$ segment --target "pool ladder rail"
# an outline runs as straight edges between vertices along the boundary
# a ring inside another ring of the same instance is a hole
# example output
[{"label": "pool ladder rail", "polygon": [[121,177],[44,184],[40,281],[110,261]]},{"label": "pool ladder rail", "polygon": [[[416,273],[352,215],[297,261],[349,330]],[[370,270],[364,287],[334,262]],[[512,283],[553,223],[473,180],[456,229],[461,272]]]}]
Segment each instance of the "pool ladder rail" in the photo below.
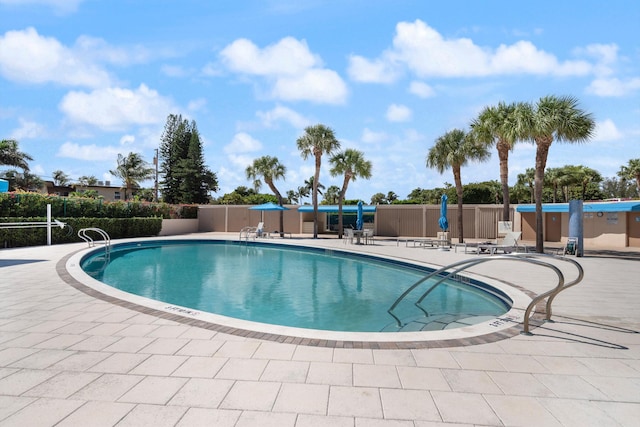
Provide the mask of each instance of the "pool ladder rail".
[{"label": "pool ladder rail", "polygon": [[[414,290],[421,284],[434,277],[440,278],[428,288],[417,300],[414,304],[419,309],[428,317],[429,313],[421,305],[422,301],[438,286],[448,279],[464,282],[458,273],[472,267],[486,262],[501,261],[516,261],[528,263],[551,269],[558,277],[558,282],[555,287],[534,297],[525,310],[523,330],[520,334],[532,335],[529,329],[529,320],[532,311],[537,304],[547,298],[545,313],[545,321],[552,322],[552,302],[559,293],[579,283],[584,278],[584,270],[578,262],[569,258],[543,254],[531,253],[515,253],[515,254],[495,256],[484,258],[463,260],[441,268],[427,275],[412,285],[400,295],[387,311],[395,319],[399,328],[406,326],[392,311]],[[550,259],[571,263],[578,271],[577,277],[569,282],[565,282],[565,277],[561,270],[550,262]]]},{"label": "pool ladder rail", "polygon": [[83,228],[78,231],[78,236],[87,243],[89,247],[95,247],[96,243],[94,239],[87,234],[89,232],[93,232],[99,234],[105,247],[105,252],[109,255],[111,248],[111,240],[109,234],[105,231],[99,228],[91,227],[89,228]]}]

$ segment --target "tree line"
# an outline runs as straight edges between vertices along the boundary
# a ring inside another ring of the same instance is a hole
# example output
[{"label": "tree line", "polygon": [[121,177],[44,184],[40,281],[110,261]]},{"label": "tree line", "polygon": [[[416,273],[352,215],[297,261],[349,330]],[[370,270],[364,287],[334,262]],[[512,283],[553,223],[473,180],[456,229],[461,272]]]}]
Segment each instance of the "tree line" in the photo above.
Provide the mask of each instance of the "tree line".
[{"label": "tree line", "polygon": [[[454,184],[427,191],[416,187],[403,201],[393,192],[372,194],[371,203],[438,203],[442,194],[449,195],[449,203],[503,203],[503,220],[509,220],[510,203],[530,202],[536,204],[536,247],[541,251],[542,237],[541,203],[566,201],[572,198],[595,199],[638,196],[640,192],[640,159],[630,159],[627,165],[622,165],[616,177],[603,179],[597,171],[584,166],[567,165],[563,167],[545,170],[549,148],[554,141],[572,143],[587,142],[592,135],[595,125],[593,117],[578,107],[578,101],[571,97],[545,96],[534,104],[526,102],[504,103],[486,107],[470,123],[469,130],[453,129],[436,139],[425,159],[425,165],[442,173],[451,168]],[[283,193],[276,187],[276,181],[285,179],[286,167],[275,157],[263,155],[246,168],[245,173],[252,187],[241,187],[216,199],[210,195],[218,190],[218,176],[205,165],[200,135],[194,120],[190,122],[179,115],[170,114],[167,119],[157,155],[154,160],[155,169],[137,153],[118,154],[117,167],[109,172],[122,180],[126,200],[130,197],[157,200],[159,191],[165,203],[201,203],[252,204],[271,200],[279,204],[303,202],[309,196],[314,207],[314,238],[317,234],[319,194],[324,196],[322,203],[339,204],[339,230],[342,235],[342,205],[358,201],[345,199],[349,183],[358,178],[371,178],[372,166],[361,151],[353,149],[340,150],[340,144],[333,129],[322,124],[307,127],[295,143],[303,159],[314,160],[315,173],[301,186]],[[13,189],[38,187],[39,177],[30,174],[28,161],[33,160],[28,154],[21,152],[16,140],[3,140],[0,144],[0,164],[22,168],[22,173],[12,169],[0,175],[9,179]],[[491,147],[496,147],[500,162],[499,181],[463,184],[461,180],[461,168],[471,161],[486,161]],[[524,142],[536,144],[535,166],[520,174],[514,187],[508,186],[508,157],[515,144]],[[318,181],[324,155],[329,156],[330,175],[343,177],[342,187],[334,185],[326,188]],[[65,185],[70,180],[63,171],[57,170],[52,173],[56,185]],[[154,177],[162,176],[155,189],[141,189],[139,183]],[[78,185],[91,186],[98,182],[94,175],[78,178]],[[264,183],[274,196],[258,193]],[[459,240],[465,239],[459,217]]]}]

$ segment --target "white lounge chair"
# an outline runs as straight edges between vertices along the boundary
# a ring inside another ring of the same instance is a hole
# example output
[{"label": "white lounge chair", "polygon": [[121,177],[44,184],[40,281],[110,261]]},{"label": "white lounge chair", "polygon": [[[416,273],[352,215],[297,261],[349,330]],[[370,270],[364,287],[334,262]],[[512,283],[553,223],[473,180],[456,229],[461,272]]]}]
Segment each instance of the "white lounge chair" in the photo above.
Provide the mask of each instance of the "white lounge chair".
[{"label": "white lounge chair", "polygon": [[248,240],[249,238],[253,238],[254,240],[259,237],[262,237],[268,235],[264,231],[264,222],[259,222],[256,228],[251,226],[242,228],[240,232],[240,239],[244,238]]},{"label": "white lounge chair", "polygon": [[522,248],[517,242],[521,235],[521,232],[507,232],[504,237],[495,244],[491,243],[482,243],[478,245],[477,253],[479,254],[484,252],[488,252],[491,256],[501,250],[505,253],[509,253],[514,252]]}]

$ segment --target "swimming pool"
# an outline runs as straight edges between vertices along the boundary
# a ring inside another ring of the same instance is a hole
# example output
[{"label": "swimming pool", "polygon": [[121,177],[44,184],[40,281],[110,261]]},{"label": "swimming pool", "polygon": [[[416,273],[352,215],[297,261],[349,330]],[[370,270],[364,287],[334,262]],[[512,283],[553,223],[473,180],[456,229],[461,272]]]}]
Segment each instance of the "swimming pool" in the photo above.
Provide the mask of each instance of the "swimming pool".
[{"label": "swimming pool", "polygon": [[[109,257],[105,259],[103,248],[84,255],[80,263],[84,271],[97,280],[125,292],[169,304],[179,311],[184,309],[205,312],[253,322],[314,330],[361,332],[408,332],[463,327],[503,315],[511,308],[511,300],[505,294],[479,281],[471,280],[466,283],[449,280],[438,286],[422,303],[429,317],[413,305],[422,292],[400,304],[395,312],[406,325],[400,329],[387,310],[403,291],[433,270],[396,260],[383,259],[331,249],[297,247],[258,243],[240,244],[236,242],[209,240],[155,240],[114,245]],[[426,291],[428,283],[419,289]]]}]

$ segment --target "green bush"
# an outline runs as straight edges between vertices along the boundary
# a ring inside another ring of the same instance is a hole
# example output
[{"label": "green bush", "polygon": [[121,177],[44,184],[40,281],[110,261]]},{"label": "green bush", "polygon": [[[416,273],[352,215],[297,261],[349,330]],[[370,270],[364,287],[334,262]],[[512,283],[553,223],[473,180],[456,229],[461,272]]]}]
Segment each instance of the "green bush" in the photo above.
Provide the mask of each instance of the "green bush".
[{"label": "green bush", "polygon": [[[52,227],[52,244],[58,244],[78,242],[82,242],[77,233],[81,228],[99,228],[107,232],[112,239],[157,236],[162,228],[162,218],[56,218],[68,225],[61,229],[56,226]],[[5,248],[43,245],[47,243],[46,227],[30,228],[0,228],[0,245]],[[27,218],[0,218],[0,222],[4,223],[17,222],[47,222],[45,217],[29,217]]]},{"label": "green bush", "polygon": [[69,218],[146,218],[157,217],[166,219],[173,218],[197,218],[198,205],[171,205],[164,203],[154,203],[135,201],[120,201],[110,202],[99,199],[76,197],[66,197],[50,195],[44,195],[37,193],[0,193],[0,217],[41,217],[46,215],[46,205],[51,204],[52,216],[56,218],[64,217]]}]

